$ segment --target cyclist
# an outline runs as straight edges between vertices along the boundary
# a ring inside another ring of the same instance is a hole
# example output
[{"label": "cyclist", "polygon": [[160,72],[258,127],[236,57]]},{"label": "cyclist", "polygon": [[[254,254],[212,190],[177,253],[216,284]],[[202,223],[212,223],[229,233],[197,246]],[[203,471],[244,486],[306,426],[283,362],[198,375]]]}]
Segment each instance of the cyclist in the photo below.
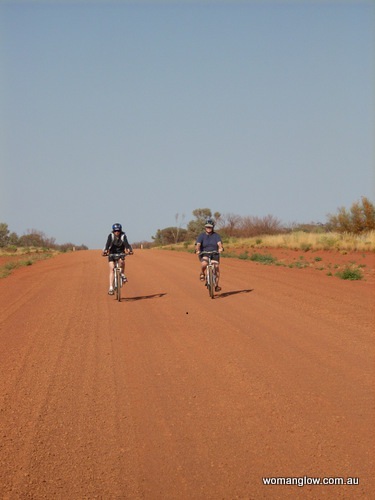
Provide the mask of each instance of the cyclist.
[{"label": "cyclist", "polygon": [[196,243],[196,252],[199,256],[201,267],[200,280],[205,282],[205,273],[208,262],[208,256],[201,256],[200,253],[205,251],[210,252],[217,252],[216,256],[214,253],[212,260],[215,266],[216,270],[216,278],[217,276],[215,291],[218,292],[222,289],[219,285],[220,272],[219,268],[220,256],[219,254],[224,250],[221,238],[219,234],[214,231],[215,222],[210,218],[208,218],[205,223],[205,231],[200,234],[197,238]]},{"label": "cyclist", "polygon": [[[110,255],[124,253],[128,254],[132,254],[133,250],[131,246],[128,241],[126,234],[122,230],[122,225],[118,223],[114,223],[112,227],[112,233],[109,234],[102,255],[104,256],[109,255],[108,259],[109,263],[109,288],[108,295],[114,295],[113,285],[114,273],[114,257]],[[119,264],[121,268],[121,273],[123,282],[128,281],[124,274],[125,268],[125,259],[123,258],[119,260]]]}]

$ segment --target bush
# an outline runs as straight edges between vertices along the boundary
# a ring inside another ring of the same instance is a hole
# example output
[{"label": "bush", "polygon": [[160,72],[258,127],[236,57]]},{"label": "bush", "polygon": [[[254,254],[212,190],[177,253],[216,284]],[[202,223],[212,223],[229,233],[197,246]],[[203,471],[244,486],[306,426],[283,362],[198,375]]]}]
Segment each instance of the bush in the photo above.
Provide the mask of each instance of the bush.
[{"label": "bush", "polygon": [[245,252],[240,254],[238,257],[239,259],[246,260],[249,258],[248,252],[246,250]]},{"label": "bush", "polygon": [[348,266],[344,269],[336,273],[336,276],[344,280],[359,280],[363,279],[363,274],[362,272],[359,268],[351,266]]},{"label": "bush", "polygon": [[328,235],[326,235],[319,237],[318,244],[319,242],[322,246],[324,250],[328,250],[332,249],[337,246],[338,246],[339,242],[339,238],[338,240],[336,237]]},{"label": "bush", "polygon": [[4,247],[8,244],[9,240],[9,232],[8,225],[5,223],[0,223],[0,247]]},{"label": "bush", "polygon": [[265,255],[257,253],[255,253],[250,256],[250,260],[264,264],[271,264],[275,263],[277,259],[271,255],[269,254],[265,254]]},{"label": "bush", "polygon": [[338,208],[338,213],[333,215],[329,214],[327,226],[328,230],[341,233],[346,232],[356,234],[367,231],[375,230],[375,206],[366,197],[362,197],[361,202],[354,202],[348,211],[345,207]]},{"label": "bush", "polygon": [[17,248],[16,246],[12,245],[5,247],[4,250],[5,252],[10,253],[16,253],[18,249]]}]

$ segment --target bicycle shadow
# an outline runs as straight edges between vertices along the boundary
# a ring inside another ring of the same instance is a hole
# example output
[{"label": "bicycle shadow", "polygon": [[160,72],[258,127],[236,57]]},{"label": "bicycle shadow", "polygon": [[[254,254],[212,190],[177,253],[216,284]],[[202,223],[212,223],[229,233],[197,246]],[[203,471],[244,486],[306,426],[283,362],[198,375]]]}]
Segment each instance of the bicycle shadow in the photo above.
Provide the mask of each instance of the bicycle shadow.
[{"label": "bicycle shadow", "polygon": [[228,292],[220,293],[216,295],[215,296],[216,299],[222,298],[226,298],[226,297],[238,294],[249,293],[255,290],[253,289],[245,289],[243,290],[230,291]]},{"label": "bicycle shadow", "polygon": [[158,294],[147,295],[135,297],[126,297],[122,298],[121,302],[132,302],[136,301],[143,300],[151,299],[160,298],[168,294],[166,293],[156,293]]}]

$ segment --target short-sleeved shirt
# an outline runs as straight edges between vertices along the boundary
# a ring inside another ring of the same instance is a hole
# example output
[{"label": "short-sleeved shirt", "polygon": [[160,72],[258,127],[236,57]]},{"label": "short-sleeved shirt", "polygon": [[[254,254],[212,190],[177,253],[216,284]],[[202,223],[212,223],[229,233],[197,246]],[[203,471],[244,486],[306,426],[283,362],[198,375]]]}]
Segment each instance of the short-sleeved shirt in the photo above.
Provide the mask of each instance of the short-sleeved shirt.
[{"label": "short-sleeved shirt", "polygon": [[208,234],[206,232],[202,232],[198,237],[196,241],[196,243],[200,243],[201,245],[200,250],[209,252],[212,251],[218,251],[218,243],[223,241],[222,240],[219,234],[215,232]]}]

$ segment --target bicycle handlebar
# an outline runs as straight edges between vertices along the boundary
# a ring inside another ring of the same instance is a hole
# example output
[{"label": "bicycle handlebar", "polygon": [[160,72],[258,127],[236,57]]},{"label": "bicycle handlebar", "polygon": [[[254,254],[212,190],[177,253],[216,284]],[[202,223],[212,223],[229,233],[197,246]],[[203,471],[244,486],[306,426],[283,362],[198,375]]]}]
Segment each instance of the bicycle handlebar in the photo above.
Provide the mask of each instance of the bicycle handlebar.
[{"label": "bicycle handlebar", "polygon": [[114,260],[124,259],[125,257],[129,255],[133,255],[133,252],[128,252],[130,253],[124,253],[114,254],[102,253],[102,256],[106,257],[110,257],[115,259]]}]

